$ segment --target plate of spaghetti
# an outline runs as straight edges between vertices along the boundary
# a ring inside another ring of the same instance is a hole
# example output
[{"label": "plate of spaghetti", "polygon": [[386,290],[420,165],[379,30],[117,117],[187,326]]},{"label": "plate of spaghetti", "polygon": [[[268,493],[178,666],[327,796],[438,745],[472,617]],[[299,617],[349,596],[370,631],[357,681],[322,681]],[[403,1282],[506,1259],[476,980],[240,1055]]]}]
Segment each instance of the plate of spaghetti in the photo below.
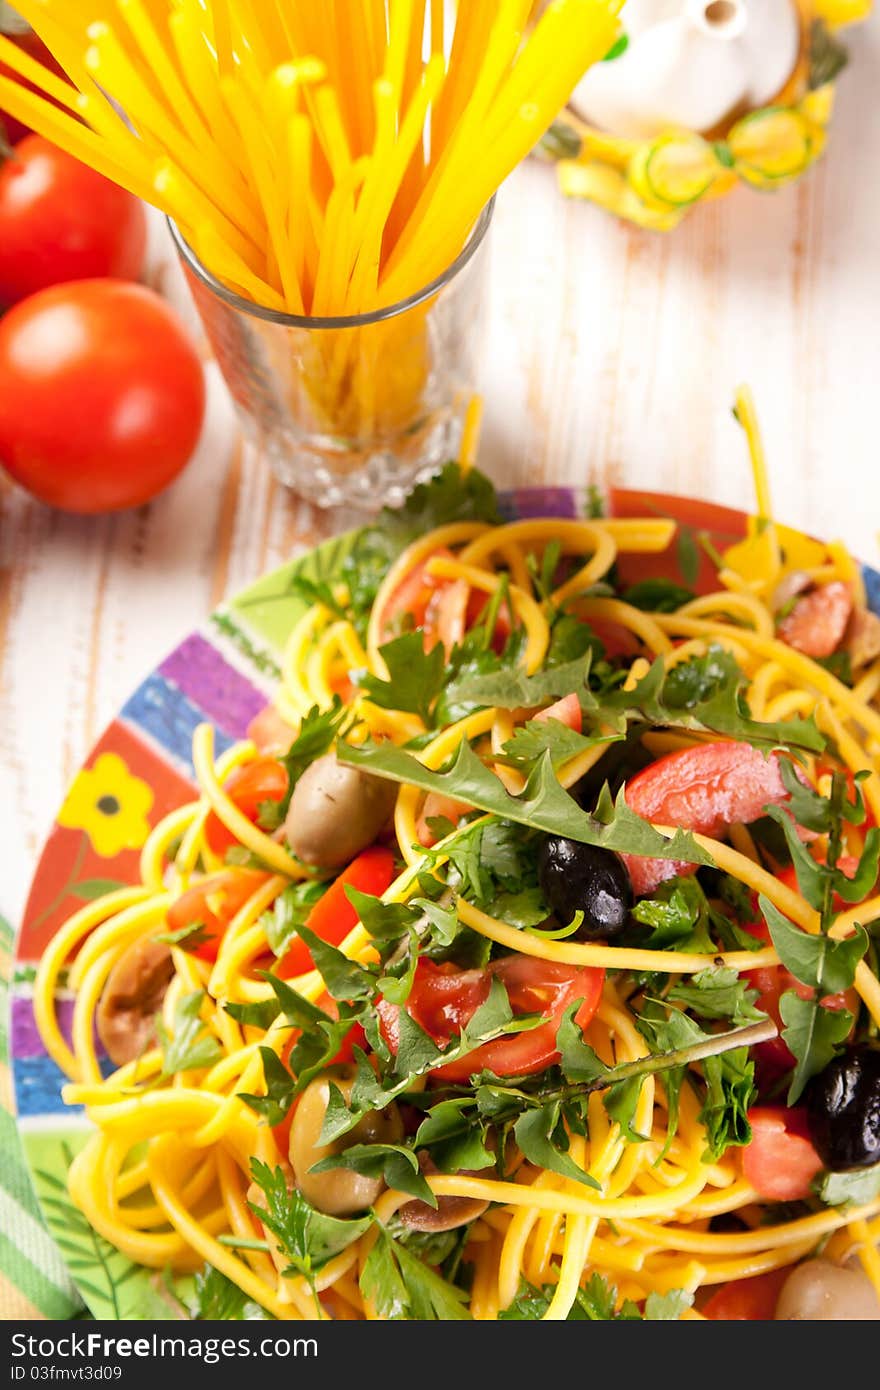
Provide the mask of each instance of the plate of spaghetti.
[{"label": "plate of spaghetti", "polygon": [[262,579],[189,637],[133,694],[74,781],[40,861],[18,945],[11,1029],[21,1133],[48,1222],[92,1312],[103,1317],[584,1320],[878,1318],[880,1280],[880,998],[876,945],[880,800],[880,576],[855,564],[842,544],[817,542],[773,521],[747,400],[739,415],[755,447],[759,517],[663,495],[542,489],[499,495],[478,471],[451,465],[395,511]]}]

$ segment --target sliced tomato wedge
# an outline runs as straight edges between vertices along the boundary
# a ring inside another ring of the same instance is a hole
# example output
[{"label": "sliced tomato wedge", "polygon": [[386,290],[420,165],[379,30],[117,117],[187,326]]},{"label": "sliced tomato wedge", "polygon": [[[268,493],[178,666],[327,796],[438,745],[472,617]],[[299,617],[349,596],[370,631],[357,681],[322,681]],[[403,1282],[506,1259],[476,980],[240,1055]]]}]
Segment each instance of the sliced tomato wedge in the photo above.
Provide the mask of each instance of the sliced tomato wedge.
[{"label": "sliced tomato wedge", "polygon": [[747,1116],[752,1129],[752,1140],[740,1151],[743,1174],[759,1196],[767,1200],[786,1202],[805,1199],[811,1195],[811,1182],[823,1168],[822,1161],[811,1142],[806,1112],[798,1107],[769,1106],[752,1108]]},{"label": "sliced tomato wedge", "polygon": [[788,1266],[749,1278],[743,1278],[720,1286],[701,1310],[704,1317],[710,1320],[774,1320],[776,1307],[782,1287],[791,1271]]},{"label": "sliced tomato wedge", "polygon": [[437,843],[437,837],[429,822],[435,819],[445,818],[455,825],[466,814],[474,809],[467,803],[440,793],[430,792],[426,796],[417,823],[417,832],[419,843],[427,849]]},{"label": "sliced tomato wedge", "polygon": [[446,547],[439,547],[432,551],[403,578],[389,597],[383,610],[381,623],[384,640],[394,636],[398,620],[405,616],[410,618],[414,627],[424,628],[428,606],[439,588],[447,587],[451,581],[433,578],[427,571],[430,562],[439,557],[454,559],[453,552]]},{"label": "sliced tomato wedge", "polygon": [[[747,824],[759,818],[768,804],[783,805],[789,798],[779,771],[780,757],[775,752],[766,756],[749,744],[735,741],[699,744],[670,753],[639,772],[626,784],[625,799],[631,810],[653,822],[713,836],[733,824]],[[623,854],[637,896],[649,894],[668,878],[695,871],[695,867],[684,863]]]},{"label": "sliced tomato wedge", "polygon": [[445,582],[435,589],[426,609],[424,621],[424,636],[426,650],[440,643],[448,659],[454,648],[462,643],[467,629],[467,614],[470,586],[462,579]]},{"label": "sliced tomato wedge", "polygon": [[220,943],[228,925],[256,890],[268,880],[269,875],[253,869],[237,868],[226,870],[202,880],[182,894],[167,910],[166,919],[169,932],[181,931],[188,927],[201,927],[200,940],[192,953],[201,959],[212,962],[217,959]]},{"label": "sliced tomato wedge", "polygon": [[[387,890],[395,877],[395,860],[390,850],[382,846],[372,846],[357,856],[339,876],[311,910],[305,925],[323,940],[334,946],[339,946],[356,924],[359,916],[344,891],[347,885],[365,893],[378,897]],[[312,955],[305,942],[297,937],[275,965],[275,974],[284,979],[292,978],[313,969]]]},{"label": "sliced tomato wedge", "polygon": [[[253,823],[257,823],[261,805],[267,801],[281,802],[287,793],[289,784],[288,774],[282,763],[275,758],[263,755],[235,770],[224,783],[224,790],[239,810]],[[220,856],[238,842],[235,836],[212,810],[205,821],[205,838],[212,851]]]},{"label": "sliced tomato wedge", "polygon": [[295,736],[295,729],[281,715],[273,704],[268,704],[250,722],[247,729],[247,736],[255,745],[259,752],[274,754],[285,753],[289,748]]},{"label": "sliced tomato wedge", "polygon": [[[517,955],[493,962],[487,969],[461,971],[448,964],[441,965],[422,959],[418,964],[412,991],[406,1005],[407,1012],[441,1046],[460,1033],[487,997],[493,975],[504,983],[515,1015],[542,1013],[548,1021],[532,1030],[484,1044],[462,1058],[433,1069],[431,1076],[451,1082],[466,1081],[474,1073],[487,1069],[500,1076],[529,1075],[542,1071],[559,1059],[555,1038],[565,1010],[576,1000],[582,1001],[574,1019],[585,1029],[597,1009],[604,981],[604,969],[578,968]],[[376,1006],[383,1036],[394,1053],[399,1041],[399,1007],[381,999]]]},{"label": "sliced tomato wedge", "polygon": [[577,695],[573,693],[566,696],[555,703],[533,715],[532,719],[536,722],[545,722],[551,720],[556,720],[576,732],[581,733],[583,725],[581,705]]}]

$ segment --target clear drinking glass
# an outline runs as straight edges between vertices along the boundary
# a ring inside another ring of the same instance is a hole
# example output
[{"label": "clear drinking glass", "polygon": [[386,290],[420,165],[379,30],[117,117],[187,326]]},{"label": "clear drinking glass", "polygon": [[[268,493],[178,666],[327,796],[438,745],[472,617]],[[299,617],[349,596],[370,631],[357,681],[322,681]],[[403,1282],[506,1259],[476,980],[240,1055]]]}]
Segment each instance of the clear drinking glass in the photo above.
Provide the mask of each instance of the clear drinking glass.
[{"label": "clear drinking glass", "polygon": [[487,236],[495,199],[485,208],[463,251],[441,276],[405,300],[370,313],[342,318],[302,317],[265,309],[227,289],[203,266],[172,223],[171,230],[206,333],[232,395],[247,443],[266,457],[278,478],[321,507],[349,503],[371,509],[401,500],[412,484],[457,455],[464,413],[475,383],[487,265]]}]

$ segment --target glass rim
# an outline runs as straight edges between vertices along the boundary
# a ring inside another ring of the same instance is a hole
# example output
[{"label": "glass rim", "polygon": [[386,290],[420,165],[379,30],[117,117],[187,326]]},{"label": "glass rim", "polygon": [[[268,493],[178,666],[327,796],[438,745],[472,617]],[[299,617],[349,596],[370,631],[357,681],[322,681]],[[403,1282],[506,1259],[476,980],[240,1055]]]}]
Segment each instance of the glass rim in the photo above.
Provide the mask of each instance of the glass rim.
[{"label": "glass rim", "polygon": [[299,315],[271,309],[246,298],[229,289],[204,266],[172,218],[166,219],[179,255],[187,268],[218,297],[239,312],[282,327],[316,330],[336,330],[368,326],[400,315],[431,298],[451,282],[469,263],[484,241],[492,219],[496,198],[494,194],[482,211],[463,249],[444,271],[428,284],[402,300],[366,313],[334,317]]}]

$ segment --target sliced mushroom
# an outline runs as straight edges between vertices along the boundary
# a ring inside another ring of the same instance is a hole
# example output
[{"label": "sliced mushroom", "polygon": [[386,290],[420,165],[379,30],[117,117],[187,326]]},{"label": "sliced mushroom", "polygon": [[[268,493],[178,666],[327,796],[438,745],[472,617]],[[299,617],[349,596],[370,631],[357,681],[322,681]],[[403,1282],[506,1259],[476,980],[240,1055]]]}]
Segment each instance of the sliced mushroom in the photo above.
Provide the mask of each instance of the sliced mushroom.
[{"label": "sliced mushroom", "polygon": [[354,1080],[354,1072],[342,1069],[332,1071],[310,1083],[299,1098],[290,1131],[289,1155],[297,1188],[312,1205],[328,1215],[345,1217],[372,1206],[385,1188],[384,1179],[367,1176],[343,1167],[317,1173],[311,1171],[314,1165],[357,1144],[396,1143],[403,1137],[403,1124],[398,1107],[393,1104],[381,1111],[367,1113],[347,1134],[330,1144],[319,1143],[328,1104],[330,1082],[338,1088],[346,1102],[350,1102]]},{"label": "sliced mushroom", "polygon": [[827,1321],[880,1320],[880,1302],[871,1281],[861,1268],[839,1265],[824,1259],[811,1259],[797,1266],[782,1286],[775,1313],[775,1320],[808,1320]]},{"label": "sliced mushroom", "polygon": [[156,1043],[156,1017],[174,973],[174,967],[169,945],[144,937],[131,945],[114,965],[107,980],[96,1011],[96,1022],[99,1038],[111,1060],[119,1067],[135,1059]]},{"label": "sliced mushroom", "polygon": [[868,610],[857,608],[853,612],[845,635],[844,646],[850,656],[853,669],[857,670],[880,657],[880,616]]},{"label": "sliced mushroom", "polygon": [[340,763],[333,752],[316,760],[301,776],[293,792],[285,823],[285,837],[294,854],[305,863],[322,868],[336,868],[349,863],[354,857],[373,842],[393,811],[398,788],[396,784]]},{"label": "sliced mushroom", "polygon": [[[422,1200],[414,1200],[403,1205],[398,1212],[400,1219],[412,1230],[437,1233],[449,1231],[471,1223],[487,1210],[490,1202],[475,1198],[455,1196],[439,1196],[437,1208]],[[427,1151],[423,1150],[418,1153],[420,1169],[423,1174],[437,1174],[439,1170]],[[488,1170],[484,1168],[480,1170],[462,1170],[460,1176],[476,1176]],[[494,1162],[486,1167],[494,1167]]]}]

